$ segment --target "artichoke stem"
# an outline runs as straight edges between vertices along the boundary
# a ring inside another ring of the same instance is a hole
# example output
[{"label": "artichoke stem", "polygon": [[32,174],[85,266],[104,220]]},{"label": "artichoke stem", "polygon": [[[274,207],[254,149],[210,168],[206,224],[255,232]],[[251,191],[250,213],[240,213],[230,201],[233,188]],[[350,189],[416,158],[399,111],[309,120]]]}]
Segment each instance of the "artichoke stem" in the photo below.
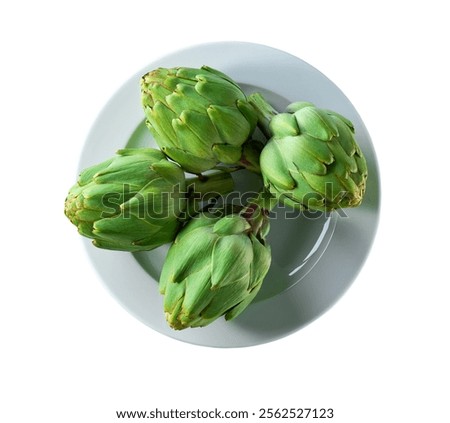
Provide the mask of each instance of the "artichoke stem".
[{"label": "artichoke stem", "polygon": [[247,209],[251,214],[256,209],[262,210],[267,216],[273,208],[278,204],[278,201],[274,195],[264,188],[262,191],[260,191],[256,197],[249,200],[243,212],[246,213]]},{"label": "artichoke stem", "polygon": [[188,197],[204,200],[222,195],[225,195],[234,190],[234,181],[230,173],[219,171],[221,172],[212,173],[207,175],[203,175],[188,179],[187,180]]},{"label": "artichoke stem", "polygon": [[250,225],[249,233],[252,233],[259,238],[264,238],[265,235],[261,233],[264,232],[263,228],[267,225],[268,221],[268,211],[260,207],[256,204],[250,204],[241,212],[241,216],[245,218]]},{"label": "artichoke stem", "polygon": [[187,221],[196,215],[213,199],[217,199],[233,191],[234,187],[234,181],[231,175],[225,172],[217,172],[206,175],[199,175],[195,177],[187,179],[186,183],[187,189],[186,196],[187,202],[185,212],[180,216],[179,220],[183,222]]},{"label": "artichoke stem", "polygon": [[258,120],[257,124],[260,129],[263,133],[266,138],[269,139],[273,136],[269,126],[270,122],[274,116],[278,114],[278,113],[265,99],[262,94],[258,93],[254,93],[247,97],[250,103],[256,111]]},{"label": "artichoke stem", "polygon": [[227,173],[231,173],[244,169],[245,167],[241,165],[240,166],[241,162],[240,161],[238,166],[226,166],[218,165],[213,168],[215,170],[216,170]]},{"label": "artichoke stem", "polygon": [[269,212],[276,206],[277,202],[275,198],[270,192],[263,190],[258,195],[258,196],[249,200],[245,208],[241,212],[241,216],[245,218],[249,223],[251,227],[251,232],[260,238],[264,239],[267,234],[269,226]]}]

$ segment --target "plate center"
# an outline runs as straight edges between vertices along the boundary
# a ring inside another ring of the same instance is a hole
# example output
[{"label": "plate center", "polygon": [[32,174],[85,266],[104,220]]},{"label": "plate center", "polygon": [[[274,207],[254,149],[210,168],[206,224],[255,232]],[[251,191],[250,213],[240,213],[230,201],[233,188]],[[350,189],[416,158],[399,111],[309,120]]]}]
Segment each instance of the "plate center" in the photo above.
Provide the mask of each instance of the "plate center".
[{"label": "plate center", "polygon": [[[296,285],[311,271],[327,248],[335,228],[337,219],[334,214],[300,212],[280,205],[271,212],[271,229],[267,239],[272,251],[272,265],[259,293],[254,302],[260,301],[271,298]],[[152,251],[146,252],[132,253],[140,265],[154,280],[158,281],[169,246],[166,245]],[[258,192],[262,185],[261,177],[243,170],[234,173],[235,190],[243,199],[251,193]],[[157,147],[143,120],[136,128],[128,140],[127,147]],[[290,103],[287,99],[263,88],[247,84],[239,84],[247,95],[254,92],[261,92],[275,109],[282,111]]]}]

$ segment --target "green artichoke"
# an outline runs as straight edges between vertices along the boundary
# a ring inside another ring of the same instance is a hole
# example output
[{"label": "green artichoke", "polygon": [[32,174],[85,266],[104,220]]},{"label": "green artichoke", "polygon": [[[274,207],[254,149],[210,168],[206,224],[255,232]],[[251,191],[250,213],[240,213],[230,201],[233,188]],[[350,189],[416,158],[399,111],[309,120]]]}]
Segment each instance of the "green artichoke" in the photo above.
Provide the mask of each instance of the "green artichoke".
[{"label": "green artichoke", "polygon": [[[77,183],[72,187],[65,201],[65,213],[72,223],[77,226],[80,234],[93,239],[93,244],[101,248],[134,252],[135,251],[150,250],[173,241],[181,225],[180,218],[188,206],[187,184],[183,170],[176,164],[169,161],[161,151],[149,148],[147,149],[127,149],[119,150],[116,156],[82,171]],[[228,175],[224,174],[215,178],[207,187],[231,192],[233,185],[232,178]]]},{"label": "green artichoke", "polygon": [[257,120],[256,112],[250,104],[241,88],[228,76],[206,65],[199,69],[180,67],[170,69],[159,68],[144,75],[141,80],[141,97],[147,124],[156,142],[164,153],[183,167],[186,171],[198,174],[215,167],[218,163],[233,164],[239,162],[242,152],[242,145],[253,133]]},{"label": "green artichoke", "polygon": [[270,246],[266,245],[265,238],[268,231],[268,220],[259,208],[239,213],[232,213],[222,216],[206,211],[190,221],[180,232],[169,250],[160,278],[160,291],[164,296],[164,309],[168,323],[174,329],[205,326],[224,315],[226,320],[231,320],[240,314],[256,296],[269,269],[271,260]]},{"label": "green artichoke", "polygon": [[365,190],[368,172],[365,158],[354,137],[354,127],[348,119],[332,111],[320,109],[307,102],[296,102],[287,107],[286,113],[274,114],[261,122],[269,129],[272,136],[260,155],[260,165],[265,185],[272,194],[281,202],[302,209],[329,211],[341,208],[358,206],[362,201]]}]

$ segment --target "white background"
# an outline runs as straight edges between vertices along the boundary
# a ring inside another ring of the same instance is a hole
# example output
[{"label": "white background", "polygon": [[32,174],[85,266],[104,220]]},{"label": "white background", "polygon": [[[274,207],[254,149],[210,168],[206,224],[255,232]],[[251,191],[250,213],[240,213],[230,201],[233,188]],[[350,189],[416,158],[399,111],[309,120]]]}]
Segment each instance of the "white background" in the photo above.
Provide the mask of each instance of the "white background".
[{"label": "white background", "polygon": [[[70,2],[32,1],[1,2],[0,11],[0,68],[1,194],[1,275],[0,420],[7,422],[116,422],[115,410],[220,408],[256,411],[262,407],[334,407],[334,422],[449,422],[449,305],[448,248],[449,82],[448,14],[442,1],[275,1],[113,1]],[[86,135],[103,105],[127,79],[150,62],[170,52],[202,42],[235,40],[261,43],[292,53],[319,69],[341,88],[361,115],[371,135],[378,156],[382,185],[382,213],[376,240],[366,264],[349,291],[331,310],[300,332],[273,343],[244,349],[217,349],[188,345],[160,335],[134,319],[111,298],[88,260],[78,235],[63,214],[63,201],[76,176],[78,160]]]}]

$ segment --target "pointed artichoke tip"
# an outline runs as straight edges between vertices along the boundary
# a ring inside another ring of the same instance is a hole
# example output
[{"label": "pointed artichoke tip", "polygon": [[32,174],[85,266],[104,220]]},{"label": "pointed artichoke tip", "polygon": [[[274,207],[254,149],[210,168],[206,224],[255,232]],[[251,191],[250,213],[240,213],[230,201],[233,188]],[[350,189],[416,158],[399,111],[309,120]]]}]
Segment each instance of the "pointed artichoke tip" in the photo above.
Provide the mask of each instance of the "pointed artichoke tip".
[{"label": "pointed artichoke tip", "polygon": [[211,280],[211,285],[210,290],[213,291],[218,291],[218,290],[220,287],[220,281],[216,280],[212,281]]},{"label": "pointed artichoke tip", "polygon": [[166,320],[169,326],[174,330],[175,330],[179,331],[187,328],[188,326],[183,325],[183,324],[178,318],[174,318],[170,312],[165,312],[165,314]]}]

